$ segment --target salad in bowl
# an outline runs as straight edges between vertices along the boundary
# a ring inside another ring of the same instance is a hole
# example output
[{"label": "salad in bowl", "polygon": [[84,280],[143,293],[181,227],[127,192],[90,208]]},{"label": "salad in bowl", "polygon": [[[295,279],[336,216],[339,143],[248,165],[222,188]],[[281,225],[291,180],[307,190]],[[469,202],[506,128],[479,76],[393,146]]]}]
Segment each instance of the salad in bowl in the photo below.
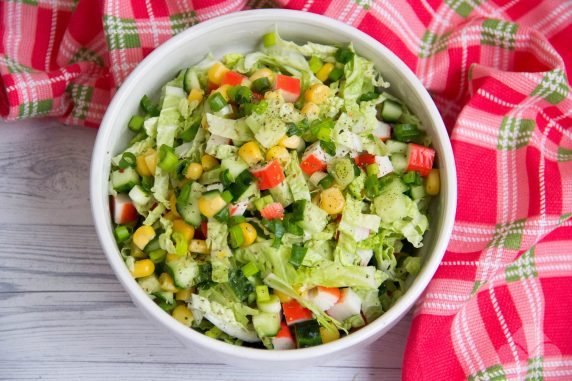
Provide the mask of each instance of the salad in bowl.
[{"label": "salad in bowl", "polygon": [[278,350],[309,347],[334,341],[380,317],[402,295],[412,277],[420,270],[422,259],[415,255],[429,226],[428,208],[432,197],[439,193],[439,170],[434,168],[435,152],[421,120],[408,109],[407,102],[390,95],[390,87],[372,63],[349,46],[333,46],[309,42],[302,45],[282,39],[276,31],[261,37],[259,50],[246,54],[227,54],[222,57],[209,57],[183,70],[163,86],[157,97],[143,96],[139,113],[131,118],[127,126],[134,134],[128,146],[112,160],[109,184],[115,238],[126,265],[145,293],[179,322],[210,337],[237,345]]}]

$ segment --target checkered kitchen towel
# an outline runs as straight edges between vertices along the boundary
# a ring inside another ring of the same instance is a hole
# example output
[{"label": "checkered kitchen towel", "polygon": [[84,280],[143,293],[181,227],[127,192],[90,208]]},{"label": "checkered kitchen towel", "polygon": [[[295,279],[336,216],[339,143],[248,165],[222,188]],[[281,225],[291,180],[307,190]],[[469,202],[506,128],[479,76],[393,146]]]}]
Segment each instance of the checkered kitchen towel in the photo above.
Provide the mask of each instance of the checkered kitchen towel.
[{"label": "checkered kitchen towel", "polygon": [[445,259],[416,310],[405,356],[403,376],[408,380],[437,380],[572,379],[572,145],[572,97],[567,79],[572,69],[572,0],[461,0],[355,1],[282,0],[278,1],[136,0],[7,0],[0,3],[2,42],[0,54],[0,113],[9,120],[40,116],[56,116],[68,124],[97,126],[115,89],[144,56],[175,34],[203,20],[247,8],[278,6],[323,14],[359,28],[388,46],[414,70],[434,97],[450,131],[458,170],[459,200],[455,228]]}]

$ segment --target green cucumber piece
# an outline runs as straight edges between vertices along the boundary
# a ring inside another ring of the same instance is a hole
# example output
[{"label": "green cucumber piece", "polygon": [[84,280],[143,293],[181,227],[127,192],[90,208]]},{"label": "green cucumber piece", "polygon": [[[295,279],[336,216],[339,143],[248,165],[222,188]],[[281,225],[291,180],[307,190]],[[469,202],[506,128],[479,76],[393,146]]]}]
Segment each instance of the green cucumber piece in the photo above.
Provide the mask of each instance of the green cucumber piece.
[{"label": "green cucumber piece", "polygon": [[111,174],[111,183],[114,190],[120,193],[128,192],[136,185],[140,182],[140,177],[136,170],[131,167],[126,167],[128,168],[115,170]]}]

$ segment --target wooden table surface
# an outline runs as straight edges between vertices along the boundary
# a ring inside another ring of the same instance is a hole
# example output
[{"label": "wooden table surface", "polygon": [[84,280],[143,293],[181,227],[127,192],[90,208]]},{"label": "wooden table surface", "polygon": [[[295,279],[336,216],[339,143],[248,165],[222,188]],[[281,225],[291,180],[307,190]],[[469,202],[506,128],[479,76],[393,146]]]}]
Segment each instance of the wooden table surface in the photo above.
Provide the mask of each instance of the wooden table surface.
[{"label": "wooden table surface", "polygon": [[227,366],[200,353],[184,347],[172,337],[160,331],[137,310],[109,267],[95,234],[90,211],[88,186],[90,157],[96,133],[93,129],[64,126],[53,120],[35,120],[12,123],[0,122],[0,380],[36,379],[53,380],[275,380],[317,381],[354,380],[400,380],[402,357],[410,322],[409,315],[376,343],[351,355],[334,359],[327,365],[269,374]]}]

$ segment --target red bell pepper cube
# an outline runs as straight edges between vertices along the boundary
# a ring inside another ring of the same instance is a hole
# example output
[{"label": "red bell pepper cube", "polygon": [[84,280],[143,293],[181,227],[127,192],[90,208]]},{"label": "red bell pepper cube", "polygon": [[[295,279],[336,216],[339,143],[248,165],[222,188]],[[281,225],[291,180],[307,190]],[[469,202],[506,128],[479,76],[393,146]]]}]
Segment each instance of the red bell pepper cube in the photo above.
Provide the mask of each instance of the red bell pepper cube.
[{"label": "red bell pepper cube", "polygon": [[290,301],[282,304],[283,312],[285,317],[286,323],[290,326],[296,323],[313,319],[312,312],[304,307],[297,301],[294,299]]},{"label": "red bell pepper cube", "polygon": [[234,86],[241,85],[246,78],[245,76],[241,74],[234,71],[228,71],[223,78],[221,85],[225,85],[226,84],[232,86]]},{"label": "red bell pepper cube", "polygon": [[376,163],[375,155],[373,155],[368,153],[364,153],[362,154],[357,156],[354,160],[356,164],[360,167],[364,168],[368,165]]},{"label": "red bell pepper cube", "polygon": [[407,160],[407,171],[417,171],[423,176],[427,176],[432,169],[435,155],[435,150],[431,148],[419,145],[412,143],[408,143]]},{"label": "red bell pepper cube", "polygon": [[278,160],[276,159],[263,166],[251,170],[252,175],[258,179],[258,188],[261,190],[265,190],[273,188],[279,185],[285,178],[283,171]]},{"label": "red bell pepper cube", "polygon": [[277,74],[275,77],[275,89],[280,91],[283,97],[286,102],[295,102],[299,98],[301,90],[301,85],[299,79],[287,75]]}]

